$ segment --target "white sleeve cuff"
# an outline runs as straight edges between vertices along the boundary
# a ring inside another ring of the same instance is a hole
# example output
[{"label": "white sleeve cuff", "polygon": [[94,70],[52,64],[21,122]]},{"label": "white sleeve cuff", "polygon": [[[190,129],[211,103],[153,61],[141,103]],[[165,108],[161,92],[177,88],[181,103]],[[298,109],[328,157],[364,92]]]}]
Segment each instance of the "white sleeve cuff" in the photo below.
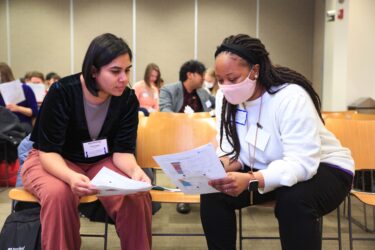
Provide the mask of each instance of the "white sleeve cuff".
[{"label": "white sleeve cuff", "polygon": [[280,160],[276,160],[269,165],[267,169],[259,170],[262,174],[264,179],[264,188],[259,190],[260,193],[266,193],[272,191],[277,188],[281,186],[293,186],[298,180],[297,176],[298,174],[296,170],[292,171],[291,172],[291,167],[288,167],[286,163],[284,161]]},{"label": "white sleeve cuff", "polygon": [[258,170],[262,173],[264,180],[264,188],[260,188],[258,189],[259,193],[263,194],[274,190],[275,189],[280,186],[280,178],[279,180],[280,173],[268,169],[264,169],[262,170]]}]

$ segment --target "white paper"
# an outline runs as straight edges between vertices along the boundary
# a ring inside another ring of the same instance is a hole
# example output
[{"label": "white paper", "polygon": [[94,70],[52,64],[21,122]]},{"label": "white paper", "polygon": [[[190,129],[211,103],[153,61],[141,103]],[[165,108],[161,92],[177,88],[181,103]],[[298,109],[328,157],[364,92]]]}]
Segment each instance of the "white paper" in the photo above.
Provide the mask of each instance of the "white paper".
[{"label": "white paper", "polygon": [[5,83],[1,83],[0,86],[0,91],[4,101],[6,105],[9,104],[17,104],[25,100],[25,97],[24,92],[22,88],[22,84],[19,80],[15,80],[15,81]]},{"label": "white paper", "polygon": [[200,194],[220,192],[207,184],[209,180],[224,178],[226,175],[225,171],[216,155],[214,147],[210,144],[206,144],[206,145],[187,151],[179,153],[166,155],[156,156],[153,157],[154,159],[166,174],[181,191],[187,194]]},{"label": "white paper", "polygon": [[44,84],[42,83],[26,83],[33,91],[35,95],[37,102],[42,102],[46,94],[46,88]]},{"label": "white paper", "polygon": [[133,180],[125,176],[119,174],[111,170],[106,167],[103,167],[91,181],[91,183],[94,187],[95,190],[100,190],[98,196],[124,195],[131,194],[144,191],[147,191],[151,189],[151,184],[144,182]]}]

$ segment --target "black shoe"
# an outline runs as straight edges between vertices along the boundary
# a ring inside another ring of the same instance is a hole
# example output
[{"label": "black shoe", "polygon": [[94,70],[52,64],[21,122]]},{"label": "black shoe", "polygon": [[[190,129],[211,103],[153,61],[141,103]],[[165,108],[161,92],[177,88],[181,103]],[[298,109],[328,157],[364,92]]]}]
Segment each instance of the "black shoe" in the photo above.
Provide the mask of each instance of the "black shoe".
[{"label": "black shoe", "polygon": [[152,215],[156,214],[161,208],[161,203],[159,202],[152,202]]},{"label": "black shoe", "polygon": [[191,210],[190,204],[186,203],[178,203],[176,207],[177,212],[181,213],[182,214],[186,214],[190,212]]}]

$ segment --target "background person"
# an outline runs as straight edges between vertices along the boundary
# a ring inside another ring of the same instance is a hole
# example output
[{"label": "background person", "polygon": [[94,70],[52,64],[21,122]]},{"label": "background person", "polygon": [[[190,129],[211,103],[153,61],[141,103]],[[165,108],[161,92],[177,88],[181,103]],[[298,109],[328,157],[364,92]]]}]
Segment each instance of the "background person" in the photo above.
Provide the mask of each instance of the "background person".
[{"label": "background person", "polygon": [[209,93],[213,96],[216,96],[217,90],[219,89],[218,84],[216,77],[215,70],[212,68],[210,68],[206,70],[204,77],[204,87],[208,89]]},{"label": "background person", "polygon": [[46,74],[46,77],[45,82],[47,90],[48,90],[53,83],[61,79],[61,78],[57,73],[53,72],[50,72]]},{"label": "background person", "polygon": [[[44,100],[34,129],[30,139],[35,142],[22,170],[22,180],[25,188],[36,196],[40,202],[41,208],[41,223],[42,227],[41,240],[43,249],[80,249],[81,241],[79,231],[80,224],[77,209],[79,202],[79,197],[96,193],[90,183],[91,179],[105,166],[110,169],[135,180],[150,182],[149,178],[136,163],[134,154],[138,121],[138,102],[133,90],[128,87],[132,55],[130,48],[122,39],[107,33],[97,37],[91,42],[84,59],[81,73],[65,77],[51,86]],[[115,223],[116,231],[120,238],[122,249],[151,249],[151,200],[149,192],[142,192],[135,195],[99,197],[108,214]],[[91,146],[94,139],[97,147]]]},{"label": "background person", "polygon": [[146,66],[143,80],[136,83],[133,87],[135,91],[137,97],[140,104],[140,110],[144,112],[147,117],[150,112],[159,111],[159,93],[158,86],[160,86],[160,80],[161,76],[159,67],[155,63],[151,63]]},{"label": "background person", "polygon": [[272,65],[265,47],[259,39],[240,34],[226,38],[216,51],[215,70],[220,89],[224,98],[217,97],[216,116],[220,133],[218,153],[227,173],[227,177],[208,182],[221,193],[201,195],[201,219],[209,249],[236,249],[236,220],[235,209],[241,208],[271,200],[276,200],[275,215],[278,220],[282,248],[290,250],[307,249],[321,249],[321,236],[319,218],[337,208],[347,195],[351,187],[354,163],[349,150],[342,147],[337,139],[325,127],[320,116],[320,100],[310,83],[304,76],[290,69]]},{"label": "background person", "polygon": [[24,79],[25,83],[29,83],[38,84],[43,83],[43,85],[45,81],[44,77],[44,74],[38,71],[30,71],[25,74]]},{"label": "background person", "polygon": [[215,98],[202,88],[204,79],[203,78],[206,68],[201,62],[195,60],[191,60],[186,62],[181,66],[179,74],[179,82],[163,86],[160,91],[159,107],[161,112],[176,112],[180,113],[199,112],[208,112],[214,108],[215,102]]},{"label": "background person", "polygon": [[[0,92],[0,105],[5,107],[9,110],[16,114],[20,121],[24,129],[27,134],[31,132],[33,124],[33,119],[37,116],[38,112],[38,108],[36,99],[35,95],[33,91],[30,87],[25,84],[22,84],[22,89],[25,96],[25,100],[19,103],[11,103],[5,104],[4,100]],[[11,69],[6,63],[0,63],[0,84],[16,80],[15,79]]]}]

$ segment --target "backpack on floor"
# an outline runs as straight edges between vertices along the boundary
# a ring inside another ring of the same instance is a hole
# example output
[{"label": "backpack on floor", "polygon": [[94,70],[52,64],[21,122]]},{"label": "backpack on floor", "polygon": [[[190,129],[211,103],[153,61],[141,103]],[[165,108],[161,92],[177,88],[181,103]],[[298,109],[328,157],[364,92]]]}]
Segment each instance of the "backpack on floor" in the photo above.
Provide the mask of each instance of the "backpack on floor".
[{"label": "backpack on floor", "polygon": [[1,231],[0,236],[0,249],[15,250],[41,250],[41,237],[40,210],[40,206],[35,208],[27,209],[15,212],[10,214],[7,218]]}]

